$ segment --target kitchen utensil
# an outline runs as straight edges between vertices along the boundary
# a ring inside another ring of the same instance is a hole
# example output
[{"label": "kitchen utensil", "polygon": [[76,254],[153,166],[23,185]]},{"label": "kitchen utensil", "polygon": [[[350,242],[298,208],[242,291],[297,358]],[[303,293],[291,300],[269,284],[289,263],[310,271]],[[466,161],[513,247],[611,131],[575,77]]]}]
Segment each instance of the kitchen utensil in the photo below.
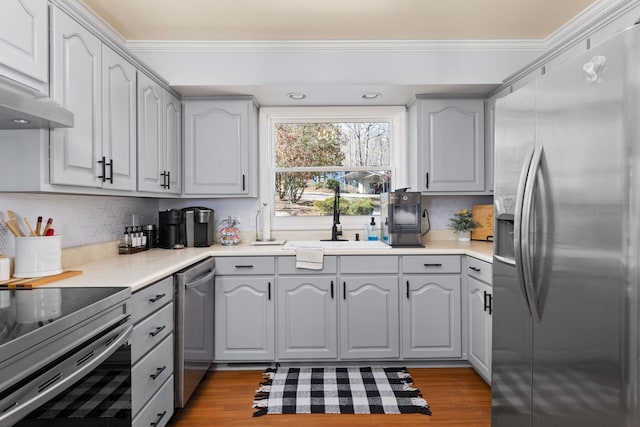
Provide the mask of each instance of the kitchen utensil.
[{"label": "kitchen utensil", "polygon": [[43,220],[42,216],[38,216],[36,226],[35,232],[37,236],[41,236],[42,234],[41,235],[42,220]]},{"label": "kitchen utensil", "polygon": [[52,218],[48,218],[47,222],[44,229],[42,233],[43,236],[46,236],[48,231],[52,224],[53,219]]},{"label": "kitchen utensil", "polygon": [[37,236],[34,230],[31,226],[27,218],[25,217],[23,218],[26,225],[29,230],[30,234],[31,237],[35,237]]},{"label": "kitchen utensil", "polygon": [[7,226],[12,232],[16,237],[23,237],[25,236],[20,227],[18,218],[14,211],[10,210],[7,210],[7,214],[8,220],[4,222]]}]

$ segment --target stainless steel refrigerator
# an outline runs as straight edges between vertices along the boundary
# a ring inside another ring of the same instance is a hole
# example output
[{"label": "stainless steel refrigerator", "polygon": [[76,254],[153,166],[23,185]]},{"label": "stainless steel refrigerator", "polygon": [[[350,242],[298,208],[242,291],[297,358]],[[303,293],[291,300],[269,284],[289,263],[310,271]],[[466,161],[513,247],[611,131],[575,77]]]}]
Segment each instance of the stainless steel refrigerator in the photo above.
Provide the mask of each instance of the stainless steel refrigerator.
[{"label": "stainless steel refrigerator", "polygon": [[639,348],[638,306],[640,219],[640,25],[623,32],[496,102],[495,214],[496,232],[493,285],[492,426],[580,427],[639,426]]}]

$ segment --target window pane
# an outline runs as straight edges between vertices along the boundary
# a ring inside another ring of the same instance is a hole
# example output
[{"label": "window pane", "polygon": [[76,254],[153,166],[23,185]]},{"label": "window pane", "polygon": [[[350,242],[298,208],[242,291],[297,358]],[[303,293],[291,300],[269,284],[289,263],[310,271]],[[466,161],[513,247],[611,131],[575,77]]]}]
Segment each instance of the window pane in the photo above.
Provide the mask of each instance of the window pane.
[{"label": "window pane", "polygon": [[335,187],[339,185],[341,194],[340,201],[340,210],[343,215],[363,215],[380,214],[380,202],[379,193],[388,191],[391,187],[391,175],[389,170],[358,170],[360,171],[276,172],[275,177],[276,190],[274,203],[276,216],[309,216],[332,215]]},{"label": "window pane", "polygon": [[276,137],[275,142],[276,167],[325,167],[332,166],[353,167],[357,166],[390,167],[389,122],[362,123],[358,122],[347,123],[280,123],[275,126]]}]

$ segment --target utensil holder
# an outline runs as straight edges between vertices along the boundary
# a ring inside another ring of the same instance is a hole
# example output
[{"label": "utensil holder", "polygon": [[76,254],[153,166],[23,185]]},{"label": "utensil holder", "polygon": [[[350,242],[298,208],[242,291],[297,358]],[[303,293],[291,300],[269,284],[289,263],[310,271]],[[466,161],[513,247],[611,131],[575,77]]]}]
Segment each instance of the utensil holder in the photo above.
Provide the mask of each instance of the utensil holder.
[{"label": "utensil holder", "polygon": [[63,271],[61,265],[61,236],[49,236],[47,237],[17,237],[15,240],[15,263],[13,276],[23,278],[41,277],[59,274]]}]

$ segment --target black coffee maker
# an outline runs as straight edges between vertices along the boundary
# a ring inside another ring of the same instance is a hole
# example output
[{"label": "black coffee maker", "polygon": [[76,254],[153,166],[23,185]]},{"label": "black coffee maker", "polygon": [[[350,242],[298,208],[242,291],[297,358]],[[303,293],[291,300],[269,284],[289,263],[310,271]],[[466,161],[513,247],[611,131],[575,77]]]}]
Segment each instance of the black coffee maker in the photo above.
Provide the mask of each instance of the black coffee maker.
[{"label": "black coffee maker", "polygon": [[171,209],[159,212],[159,236],[158,245],[160,248],[173,249],[179,249],[184,248],[184,238],[182,234],[182,225],[184,220],[181,210],[175,209]]}]

